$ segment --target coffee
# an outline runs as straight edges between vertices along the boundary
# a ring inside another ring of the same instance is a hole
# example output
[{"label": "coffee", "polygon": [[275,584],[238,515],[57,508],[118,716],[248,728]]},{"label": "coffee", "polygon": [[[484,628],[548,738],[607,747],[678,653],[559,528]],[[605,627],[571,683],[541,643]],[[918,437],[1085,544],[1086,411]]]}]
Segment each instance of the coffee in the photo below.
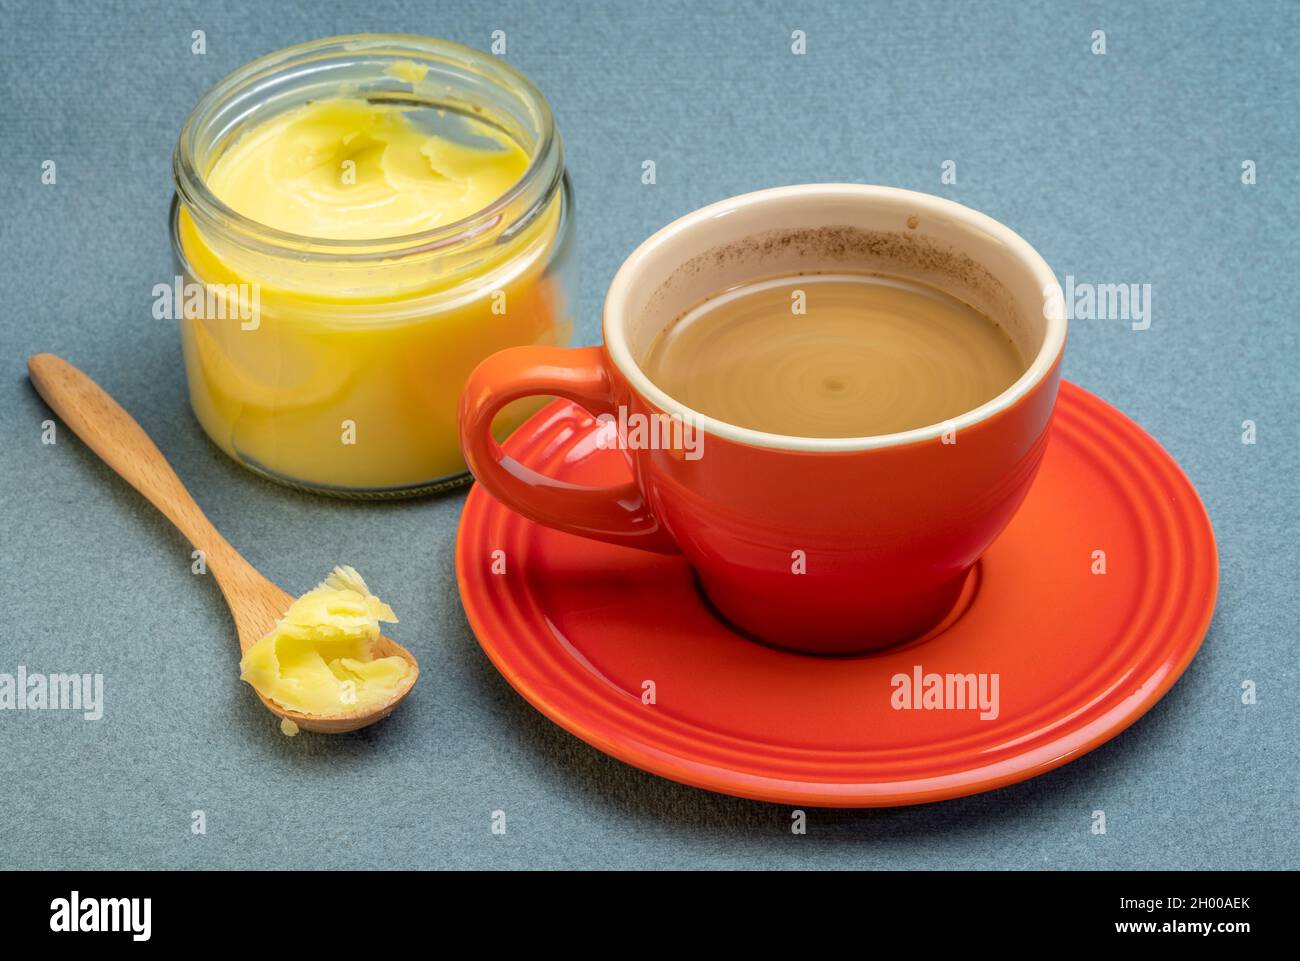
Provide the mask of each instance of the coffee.
[{"label": "coffee", "polygon": [[779,277],[747,284],[716,295],[676,318],[655,337],[641,365],[649,379],[686,407],[729,424],[780,435],[828,438],[889,434],[940,423],[981,406],[1011,386],[1028,368],[1018,349],[996,322],[957,298],[924,283],[885,275],[840,273]]}]

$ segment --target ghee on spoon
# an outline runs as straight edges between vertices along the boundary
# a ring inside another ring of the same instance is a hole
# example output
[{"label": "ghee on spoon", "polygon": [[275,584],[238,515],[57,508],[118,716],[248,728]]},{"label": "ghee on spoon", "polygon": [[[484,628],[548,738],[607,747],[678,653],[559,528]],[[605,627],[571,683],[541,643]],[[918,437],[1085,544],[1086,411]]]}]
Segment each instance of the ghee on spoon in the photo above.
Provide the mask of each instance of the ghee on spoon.
[{"label": "ghee on spoon", "polygon": [[[252,567],[211,524],[153,442],[133,418],[86,374],[57,356],[46,353],[28,358],[28,371],[34,387],[52,410],[109,466],[162,512],[206,559],[233,616],[242,654],[270,633],[295,599]],[[282,729],[287,735],[299,729],[321,733],[343,733],[367,726],[389,715],[409,693],[419,674],[418,662],[405,648],[380,634],[373,643],[372,658],[399,657],[410,667],[386,700],[339,713],[313,714],[289,710],[254,688],[267,708],[282,720]]]}]

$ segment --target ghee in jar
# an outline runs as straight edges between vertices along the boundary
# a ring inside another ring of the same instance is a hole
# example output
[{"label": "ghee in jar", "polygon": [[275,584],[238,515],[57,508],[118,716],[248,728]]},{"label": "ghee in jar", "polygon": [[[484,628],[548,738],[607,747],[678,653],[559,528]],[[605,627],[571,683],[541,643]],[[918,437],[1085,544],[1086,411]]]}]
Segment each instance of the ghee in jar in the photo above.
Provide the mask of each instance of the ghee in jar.
[{"label": "ghee in jar", "polygon": [[[546,109],[529,145],[482,107],[434,102],[453,89],[439,60],[430,54],[425,61],[392,59],[380,77],[395,88],[388,94],[362,93],[356,81],[250,120],[235,136],[212,135],[205,162],[192,159],[196,182],[181,191],[175,217],[176,247],[187,279],[229,298],[253,289],[257,311],[251,323],[239,323],[234,310],[186,310],[180,326],[192,407],[209,436],[236,460],[279,481],[328,492],[383,496],[437,490],[466,476],[455,425],[460,391],[473,366],[495,351],[520,344],[565,344],[573,330],[563,270],[570,215],[558,143]],[[504,435],[537,406],[535,401],[504,410],[497,429]],[[427,43],[466,59],[486,57],[438,40]]]}]

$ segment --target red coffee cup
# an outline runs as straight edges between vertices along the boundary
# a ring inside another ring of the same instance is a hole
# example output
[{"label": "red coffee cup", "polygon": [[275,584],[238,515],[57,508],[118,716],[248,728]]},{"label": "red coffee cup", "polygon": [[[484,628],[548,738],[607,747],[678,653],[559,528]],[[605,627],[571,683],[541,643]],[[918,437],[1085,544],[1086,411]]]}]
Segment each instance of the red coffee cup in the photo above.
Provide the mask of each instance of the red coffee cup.
[{"label": "red coffee cup", "polygon": [[[461,441],[471,471],[489,493],[520,514],[552,528],[633,548],[684,555],[716,610],[744,632],[763,641],[805,653],[848,654],[873,650],[921,635],[939,623],[953,606],[975,562],[1009,522],[1030,488],[1047,444],[1066,336],[1063,295],[1052,271],[1027,241],[989,217],[943,198],[877,185],[828,184],[782,187],[738,196],[693,212],[655,233],[628,258],[612,281],[603,309],[604,346],[570,349],[519,346],[490,356],[470,376],[461,404]],[[1030,363],[1021,377],[1001,395],[949,421],[901,433],[857,438],[797,438],[738,427],[692,411],[648,380],[636,361],[666,324],[707,297],[746,282],[801,272],[880,272],[920,280],[946,290],[998,321]],[[494,416],[506,403],[537,394],[574,400],[605,422],[601,436],[626,455],[633,480],[612,488],[582,488],[552,480],[507,457],[489,430]]]}]

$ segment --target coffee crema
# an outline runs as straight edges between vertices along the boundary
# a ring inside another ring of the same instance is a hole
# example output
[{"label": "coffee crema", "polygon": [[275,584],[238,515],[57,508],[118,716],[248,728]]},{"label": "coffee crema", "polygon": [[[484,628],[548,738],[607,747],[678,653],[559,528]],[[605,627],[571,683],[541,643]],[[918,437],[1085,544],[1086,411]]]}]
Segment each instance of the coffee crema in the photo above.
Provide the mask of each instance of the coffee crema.
[{"label": "coffee crema", "polygon": [[732,425],[785,436],[836,438],[891,434],[941,423],[981,406],[1011,386],[1028,368],[1018,349],[997,322],[952,295],[921,282],[879,274],[834,273],[778,277],[745,284],[712,297],[677,317],[654,338],[641,364],[648,378],[673,398],[697,412]]}]

